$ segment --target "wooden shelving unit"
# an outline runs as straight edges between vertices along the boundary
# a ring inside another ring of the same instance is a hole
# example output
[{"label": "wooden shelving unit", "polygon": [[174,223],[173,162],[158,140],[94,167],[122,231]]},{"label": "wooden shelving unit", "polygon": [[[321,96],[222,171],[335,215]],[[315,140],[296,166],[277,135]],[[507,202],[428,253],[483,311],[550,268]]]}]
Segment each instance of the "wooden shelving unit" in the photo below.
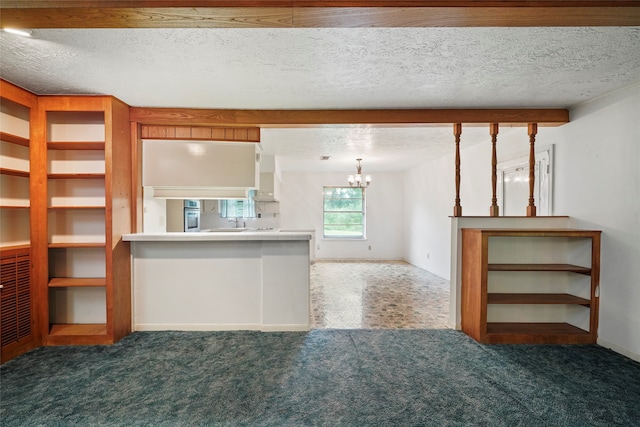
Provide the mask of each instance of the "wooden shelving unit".
[{"label": "wooden shelving unit", "polygon": [[[600,231],[564,229],[462,229],[462,330],[478,341],[484,343],[533,343],[584,344],[595,343],[597,339],[599,288]],[[587,276],[587,283],[572,279],[570,275]]]},{"label": "wooden shelving unit", "polygon": [[38,233],[40,244],[38,254],[39,300],[44,313],[41,322],[44,345],[107,344],[116,342],[131,331],[130,272],[129,245],[121,240],[121,235],[131,232],[131,157],[128,106],[110,96],[53,96],[40,98],[37,121],[43,125],[33,143],[40,154],[34,168],[38,180],[45,183],[33,197],[41,227]]},{"label": "wooden shelving unit", "polygon": [[[132,173],[129,106],[110,96],[37,96],[0,79],[1,122],[0,142],[2,165],[0,169],[0,255],[2,266],[1,319],[2,362],[40,345],[77,344],[108,344],[114,342],[131,332],[130,246],[121,240],[122,234],[131,233],[131,209]],[[63,309],[78,306],[82,315]]]},{"label": "wooden shelving unit", "polygon": [[39,345],[40,341],[35,303],[35,288],[31,272],[31,244],[32,228],[30,203],[31,171],[31,133],[37,100],[37,96],[0,79],[0,161],[3,165],[0,169],[0,342],[0,362],[5,362]]}]

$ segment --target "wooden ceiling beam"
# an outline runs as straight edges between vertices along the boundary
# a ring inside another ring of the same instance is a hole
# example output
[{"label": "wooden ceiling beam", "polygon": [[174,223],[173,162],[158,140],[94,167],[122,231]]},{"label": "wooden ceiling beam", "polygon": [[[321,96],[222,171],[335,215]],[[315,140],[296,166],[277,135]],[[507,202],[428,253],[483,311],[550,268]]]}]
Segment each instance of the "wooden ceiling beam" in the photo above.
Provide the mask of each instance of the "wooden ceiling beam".
[{"label": "wooden ceiling beam", "polygon": [[372,27],[489,27],[576,26],[640,26],[640,1],[634,0],[415,0],[206,0],[167,0],[75,1],[3,0],[0,4],[0,23],[3,27],[34,28],[318,28],[322,27],[343,28]]},{"label": "wooden ceiling beam", "polygon": [[231,126],[291,127],[335,125],[410,126],[437,126],[461,123],[468,125],[484,125],[490,123],[515,126],[526,126],[530,123],[537,123],[541,126],[559,126],[569,122],[569,112],[565,109],[383,109],[361,110],[254,110],[155,108],[132,107],[130,111],[130,121],[150,125]]}]

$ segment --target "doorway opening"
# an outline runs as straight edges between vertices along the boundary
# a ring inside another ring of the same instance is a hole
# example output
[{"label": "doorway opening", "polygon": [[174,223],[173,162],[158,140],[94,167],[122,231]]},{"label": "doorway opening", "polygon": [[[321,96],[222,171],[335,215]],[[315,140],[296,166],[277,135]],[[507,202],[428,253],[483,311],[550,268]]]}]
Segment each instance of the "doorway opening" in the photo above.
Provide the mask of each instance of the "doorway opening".
[{"label": "doorway opening", "polygon": [[[497,168],[498,177],[497,188],[498,205],[501,206],[500,216],[525,216],[529,197],[529,154],[498,163]],[[538,216],[552,216],[553,166],[553,145],[537,148],[535,154],[535,168],[534,197]]]},{"label": "doorway opening", "polygon": [[316,261],[311,267],[311,329],[446,329],[449,317],[449,281],[403,261]]}]

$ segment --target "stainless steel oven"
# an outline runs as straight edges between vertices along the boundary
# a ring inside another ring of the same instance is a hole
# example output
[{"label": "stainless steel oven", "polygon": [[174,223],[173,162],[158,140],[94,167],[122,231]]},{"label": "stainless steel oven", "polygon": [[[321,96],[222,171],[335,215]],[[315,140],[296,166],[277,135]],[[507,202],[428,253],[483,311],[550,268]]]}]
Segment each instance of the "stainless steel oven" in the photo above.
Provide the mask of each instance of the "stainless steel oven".
[{"label": "stainless steel oven", "polygon": [[184,232],[200,232],[200,200],[184,200]]}]

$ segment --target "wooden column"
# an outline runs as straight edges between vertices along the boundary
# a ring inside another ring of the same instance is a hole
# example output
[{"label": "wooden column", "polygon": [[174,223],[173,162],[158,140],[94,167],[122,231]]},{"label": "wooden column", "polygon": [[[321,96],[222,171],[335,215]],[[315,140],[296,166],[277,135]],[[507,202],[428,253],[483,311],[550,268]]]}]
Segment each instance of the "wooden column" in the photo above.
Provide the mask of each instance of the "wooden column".
[{"label": "wooden column", "polygon": [[460,204],[460,142],[460,138],[462,131],[462,127],[461,123],[453,123],[453,131],[455,138],[455,184],[456,190],[455,203],[453,211],[453,216],[458,217],[462,216],[462,208]]},{"label": "wooden column", "polygon": [[47,114],[40,101],[37,106],[32,109],[30,128],[30,189],[31,241],[32,283],[35,293],[35,302],[36,318],[39,323],[37,327],[40,344],[49,331],[49,312],[48,283],[49,279],[48,232],[47,157]]},{"label": "wooden column", "polygon": [[497,204],[497,150],[496,146],[497,140],[497,136],[499,129],[498,123],[490,123],[490,131],[492,146],[492,175],[491,179],[492,183],[492,202],[490,208],[490,216],[494,217],[499,216],[499,207]]},{"label": "wooden column", "polygon": [[131,121],[130,125],[131,151],[132,184],[131,193],[131,221],[133,233],[143,233],[143,213],[144,209],[143,202],[142,173],[142,140],[141,136],[142,130],[140,123]]},{"label": "wooden column", "polygon": [[537,131],[537,123],[529,123],[528,126],[528,132],[530,144],[529,161],[529,203],[527,207],[527,216],[530,217],[536,216],[536,209],[534,197],[535,179],[535,138]]}]

